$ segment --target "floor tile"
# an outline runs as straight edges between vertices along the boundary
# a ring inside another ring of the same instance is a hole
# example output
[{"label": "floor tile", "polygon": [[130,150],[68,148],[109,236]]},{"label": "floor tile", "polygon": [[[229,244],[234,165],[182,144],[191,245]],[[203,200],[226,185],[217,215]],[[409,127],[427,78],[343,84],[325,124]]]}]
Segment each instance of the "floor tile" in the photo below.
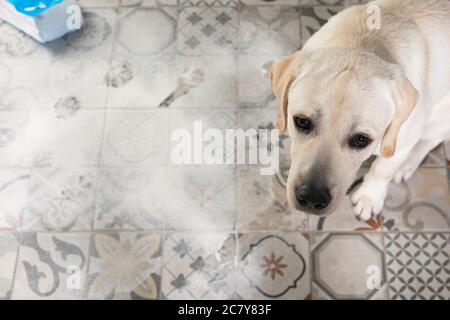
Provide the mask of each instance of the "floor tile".
[{"label": "floor tile", "polygon": [[240,0],[241,4],[252,6],[256,5],[261,6],[265,5],[270,6],[276,5],[283,6],[298,6],[301,0],[268,0],[270,1],[264,0]]},{"label": "floor tile", "polygon": [[60,117],[52,110],[24,110],[4,111],[0,112],[0,117],[3,145],[0,149],[0,166],[14,167],[71,166],[82,166],[97,165],[101,146],[101,136],[103,127],[104,111],[100,110],[77,110],[68,117]]},{"label": "floor tile", "polygon": [[[176,33],[178,10],[174,8],[139,8],[135,9],[122,9],[119,16],[117,38],[117,49],[135,56],[166,54],[173,52]],[[135,32],[137,27],[143,32]]]},{"label": "floor tile", "polygon": [[300,4],[303,6],[320,5],[345,5],[347,6],[359,4],[360,0],[300,0]]},{"label": "floor tile", "polygon": [[145,299],[153,300],[158,298],[160,289],[161,275],[161,235],[153,233],[129,233],[121,232],[117,233],[97,233],[92,236],[89,269],[89,282],[88,299],[117,299],[121,300],[134,299],[138,300]]},{"label": "floor tile", "polygon": [[31,57],[35,58],[42,50],[42,48],[37,41],[33,40],[33,39],[9,24],[2,20],[0,23],[0,56],[3,58],[10,58]]},{"label": "floor tile", "polygon": [[423,162],[422,161],[421,167],[445,167],[446,165],[444,148],[442,144],[429,153]]},{"label": "floor tile", "polygon": [[[175,100],[171,106],[172,107],[211,108],[238,108],[238,83],[237,60],[236,56],[232,55],[220,56],[213,57],[209,56],[193,57],[186,57],[178,56],[176,63],[176,74],[179,78],[178,83],[179,88],[182,80],[181,78],[185,79],[188,71],[196,72],[203,76],[194,83],[189,83],[189,88],[186,93]],[[176,90],[174,86],[171,90]]]},{"label": "floor tile", "polygon": [[268,69],[273,62],[277,60],[271,55],[264,56],[246,55],[238,55],[238,63],[239,99],[239,106],[242,108],[263,108],[267,107],[276,108],[277,106],[275,99],[273,95],[268,73]]},{"label": "floor tile", "polygon": [[101,158],[101,164],[105,166],[133,166],[156,165],[163,165],[167,163],[170,142],[168,128],[169,116],[166,110],[153,110],[151,111],[108,111],[105,127],[103,146]]},{"label": "floor tile", "polygon": [[126,2],[132,3],[135,2],[141,2],[141,6],[145,7],[166,6],[175,6],[179,4],[180,0],[121,0],[122,7],[123,6],[124,6]]},{"label": "floor tile", "polygon": [[238,0],[179,0],[179,5],[184,6],[219,6],[230,7],[237,6],[239,2]]},{"label": "floor tile", "polygon": [[404,300],[427,300],[431,299],[450,300],[450,289],[448,283],[450,276],[450,235],[445,233],[442,234],[438,233],[429,234],[425,233],[387,233],[385,236],[386,242],[387,262],[387,266],[389,282],[390,298]]},{"label": "floor tile", "polygon": [[[267,134],[272,132],[272,130],[276,129],[276,123],[278,116],[278,110],[273,108],[269,108],[265,109],[241,109],[238,111],[237,122],[237,127],[244,130],[250,130],[248,129],[256,130],[258,134],[258,144],[261,146],[266,146],[266,151],[271,151],[273,149],[271,138],[269,139]],[[283,175],[283,179],[287,181],[287,177],[291,163],[290,150],[290,136],[286,133],[279,135],[279,153],[280,173]],[[248,149],[250,145],[246,144],[244,147]],[[264,165],[264,163],[257,163],[260,165]],[[265,130],[267,131],[260,131]]]},{"label": "floor tile", "polygon": [[167,193],[167,171],[165,167],[154,166],[156,167],[138,169],[136,168],[102,168],[99,173],[98,183],[99,187],[97,194],[95,229],[106,229],[147,230],[162,230],[164,226],[163,219],[166,204],[169,199]]},{"label": "floor tile", "polygon": [[20,235],[19,239],[20,247],[18,262],[12,297],[14,299],[36,299],[40,300],[47,299],[80,299],[85,298],[87,261],[90,234],[86,233],[25,233]]},{"label": "floor tile", "polygon": [[302,44],[305,44],[307,40],[325,24],[326,24],[329,19],[343,9],[345,7],[337,6],[325,6],[303,7],[301,10],[301,40]]},{"label": "floor tile", "polygon": [[72,104],[74,108],[88,108],[105,109],[107,102],[107,87],[104,80],[111,60],[117,13],[115,9],[90,9],[83,11],[84,23],[81,31],[72,33],[60,40],[53,42],[50,46],[52,57],[48,70],[50,74],[47,92],[51,99],[50,106],[56,109],[65,104]]},{"label": "floor tile", "polygon": [[236,267],[235,262],[236,249],[234,236],[228,233],[210,232],[200,233],[172,233],[168,234],[164,241],[163,250],[162,291],[161,299],[170,299],[174,300],[185,299],[231,299],[234,292],[235,281],[234,276]]},{"label": "floor tile", "polygon": [[119,5],[120,1],[121,0],[78,0],[79,3],[82,8],[88,8],[107,7],[116,7]]},{"label": "floor tile", "polygon": [[[157,107],[171,91],[175,89],[176,84],[174,55],[177,23],[178,9],[169,7],[162,8],[149,8],[127,9],[121,10],[118,25],[118,32],[117,41],[114,52],[114,57],[109,70],[105,77],[106,84],[110,87],[108,108],[142,108]],[[134,32],[139,28],[142,32]]]},{"label": "floor tile", "polygon": [[450,230],[450,198],[449,187],[446,178],[445,169],[420,168],[406,183],[398,184],[391,183],[383,212],[384,222],[383,221],[385,231],[446,231]]},{"label": "floor tile", "polygon": [[101,9],[91,9],[82,11],[84,20],[82,28],[78,31],[73,32],[68,34],[63,38],[49,44],[49,46],[55,56],[59,58],[69,55],[72,59],[78,56],[84,56],[88,53],[91,55],[107,59],[110,58],[113,44],[117,14],[116,9],[103,8]]},{"label": "floor tile", "polygon": [[[233,136],[231,134],[227,139],[227,130],[233,130],[236,126],[236,113],[234,110],[224,109],[190,108],[188,109],[180,109],[171,111],[171,120],[170,124],[171,140],[171,149],[169,165],[198,164],[214,165],[214,164],[223,166],[236,164],[235,145],[235,141],[232,141]],[[185,139],[180,139],[182,135]]]},{"label": "floor tile", "polygon": [[242,299],[293,299],[297,300],[310,299],[311,288],[310,281],[309,241],[306,235],[299,233],[245,233],[239,235],[238,239],[239,273],[237,280],[237,288],[235,298]]},{"label": "floor tile", "polygon": [[[13,110],[50,107],[51,102],[48,96],[44,94],[49,77],[48,62],[48,57],[39,53],[16,57],[8,53],[8,56],[1,58],[0,67],[0,111],[8,111]],[[0,33],[0,42],[4,36]],[[22,41],[14,38],[10,41]],[[2,54],[0,44],[0,57]]]},{"label": "floor tile", "polygon": [[260,6],[256,7],[251,6],[242,8],[240,18],[239,51],[242,54],[265,55],[275,55],[292,53],[300,48],[300,16],[297,8],[287,7],[270,7]]},{"label": "floor tile", "polygon": [[11,294],[13,279],[17,256],[18,246],[16,235],[9,233],[2,232],[0,235],[0,300],[7,299],[11,299]]},{"label": "floor tile", "polygon": [[26,205],[26,199],[29,187],[30,171],[26,169],[0,169],[0,201],[1,205],[0,212],[0,231],[9,231],[18,230],[22,225],[23,212]]},{"label": "floor tile", "polygon": [[[280,138],[279,160],[278,158],[279,165],[275,166],[281,170],[276,175],[267,175],[261,170],[271,165],[268,163],[262,163],[261,159],[258,155],[258,164],[248,164],[251,144],[248,141],[242,142],[237,146],[241,150],[245,150],[246,160],[246,165],[238,165],[237,184],[237,226],[239,230],[272,230],[276,229],[291,230],[302,230],[308,228],[308,219],[306,215],[290,208],[287,203],[286,192],[286,187],[287,177],[290,165],[289,144],[289,138],[283,134]],[[277,109],[267,109],[263,110],[252,109],[238,111],[238,127],[244,130],[252,129],[256,132],[257,136],[253,136],[257,141],[259,147],[263,147],[263,137],[259,135],[260,129],[274,129],[274,125],[276,118]],[[266,141],[267,155],[270,155],[273,150],[271,141]],[[275,160],[275,158],[271,158],[271,162]]]},{"label": "floor tile", "polygon": [[31,231],[87,231],[92,229],[93,219],[95,207],[95,202],[97,179],[97,169],[89,168],[40,168],[32,170],[28,189],[26,206],[24,211],[23,224],[22,230]]},{"label": "floor tile", "polygon": [[446,160],[448,166],[450,166],[450,141],[448,141],[444,143],[445,156]]},{"label": "floor tile", "polygon": [[161,55],[141,57],[136,57],[131,55],[119,53],[115,55],[110,68],[105,77],[105,81],[109,87],[108,109],[146,109],[158,107],[164,100],[168,96],[176,89],[177,83],[177,77],[181,77],[181,73],[176,75],[175,57],[171,55]]},{"label": "floor tile", "polygon": [[231,55],[236,54],[238,34],[238,12],[236,8],[230,7],[186,7],[181,10],[179,14],[177,36],[177,49],[180,54],[189,56],[210,55]]},{"label": "floor tile", "polygon": [[311,235],[311,252],[313,295],[313,299],[387,299],[386,279],[384,269],[384,263],[385,259],[382,246],[381,234],[359,233],[319,233]]},{"label": "floor tile", "polygon": [[194,166],[176,166],[170,168],[168,176],[168,196],[176,201],[167,201],[165,218],[167,230],[225,230],[230,231],[234,229],[235,223],[236,198],[235,179],[235,167],[204,165]]},{"label": "floor tile", "polygon": [[0,54],[5,55],[4,64],[0,64],[0,68],[8,71],[7,81],[1,103],[3,108],[14,109],[41,108],[53,108],[57,112],[63,112],[65,108],[75,109],[86,108],[106,108],[107,88],[104,83],[104,76],[107,71],[111,55],[112,43],[116,14],[113,9],[90,9],[84,11],[84,24],[81,30],[69,34],[63,38],[49,43],[44,46],[25,36],[20,32],[8,26],[4,33],[0,37],[0,46],[4,45],[5,51],[0,50]]},{"label": "floor tile", "polygon": [[239,231],[289,230],[304,230],[308,229],[308,215],[289,208],[287,202],[285,184],[284,179],[279,175],[271,176],[261,175],[259,166],[239,166],[237,176],[237,227]]}]

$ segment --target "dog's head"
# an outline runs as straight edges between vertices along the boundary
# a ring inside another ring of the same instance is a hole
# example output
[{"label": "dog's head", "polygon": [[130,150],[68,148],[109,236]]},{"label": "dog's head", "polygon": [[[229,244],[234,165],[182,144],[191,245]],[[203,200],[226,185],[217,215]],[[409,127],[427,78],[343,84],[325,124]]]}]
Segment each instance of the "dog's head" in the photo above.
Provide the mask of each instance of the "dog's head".
[{"label": "dog's head", "polygon": [[384,157],[391,157],[395,153],[397,137],[401,126],[406,120],[416,104],[418,93],[397,65],[387,63],[373,54],[354,50],[323,49],[309,55],[299,52],[286,58],[272,66],[270,72],[270,79],[280,110],[277,125],[280,132],[289,131],[292,140],[291,149],[292,162],[287,187],[289,205],[299,210],[321,216],[326,216],[335,210],[356,176],[358,170],[363,162],[373,154],[380,154]]}]

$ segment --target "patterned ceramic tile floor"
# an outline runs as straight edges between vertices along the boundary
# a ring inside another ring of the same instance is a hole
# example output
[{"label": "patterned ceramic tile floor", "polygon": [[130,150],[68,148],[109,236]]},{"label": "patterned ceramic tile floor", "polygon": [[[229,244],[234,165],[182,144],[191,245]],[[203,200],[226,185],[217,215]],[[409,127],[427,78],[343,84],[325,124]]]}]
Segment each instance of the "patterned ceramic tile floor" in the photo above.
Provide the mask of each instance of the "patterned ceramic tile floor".
[{"label": "patterned ceramic tile floor", "polygon": [[[191,129],[195,119],[212,128],[273,128],[276,112],[275,103],[263,71],[270,62],[297,49],[334,14],[357,0],[82,0],[87,24],[83,30],[43,47],[0,21],[0,299],[402,299],[450,299],[450,144],[436,148],[409,182],[391,187],[385,209],[379,218],[365,223],[355,220],[348,200],[328,219],[315,219],[287,208],[284,187],[289,164],[289,137],[281,136],[281,174],[274,176],[260,176],[257,166],[179,166],[169,163],[170,133],[177,128]],[[205,79],[186,89],[179,80],[192,67],[203,69]]]}]

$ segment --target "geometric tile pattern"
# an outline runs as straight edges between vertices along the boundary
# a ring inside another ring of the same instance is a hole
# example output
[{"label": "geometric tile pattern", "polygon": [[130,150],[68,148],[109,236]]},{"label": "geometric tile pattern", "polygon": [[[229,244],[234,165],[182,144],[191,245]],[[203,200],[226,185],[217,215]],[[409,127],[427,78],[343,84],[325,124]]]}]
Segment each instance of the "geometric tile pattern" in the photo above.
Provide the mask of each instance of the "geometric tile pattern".
[{"label": "geometric tile pattern", "polygon": [[229,299],[233,296],[235,282],[233,277],[235,268],[234,262],[235,252],[235,240],[233,235],[225,233],[209,233],[196,234],[186,233],[168,234],[164,241],[163,248],[162,295],[161,299]]},{"label": "geometric tile pattern", "polygon": [[179,14],[177,40],[177,46],[178,52],[184,55],[216,55],[233,54],[236,49],[236,44],[238,32],[238,14],[237,10],[231,7],[194,7],[182,9]]},{"label": "geometric tile pattern", "polygon": [[386,242],[387,262],[387,269],[389,281],[390,295],[390,299],[405,300],[414,300],[418,299],[433,300],[437,299],[450,300],[450,235],[438,233],[431,234],[421,233],[412,234],[406,233],[389,233],[385,235]]}]

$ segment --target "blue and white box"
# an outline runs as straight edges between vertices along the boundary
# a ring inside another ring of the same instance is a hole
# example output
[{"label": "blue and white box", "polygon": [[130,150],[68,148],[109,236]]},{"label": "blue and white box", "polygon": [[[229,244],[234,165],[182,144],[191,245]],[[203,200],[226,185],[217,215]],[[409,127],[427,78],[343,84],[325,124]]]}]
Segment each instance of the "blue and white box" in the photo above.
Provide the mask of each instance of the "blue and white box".
[{"label": "blue and white box", "polygon": [[45,43],[59,38],[70,32],[75,31],[80,29],[83,23],[83,18],[81,9],[76,0],[0,0],[0,18],[10,24],[21,30],[40,42]]}]

